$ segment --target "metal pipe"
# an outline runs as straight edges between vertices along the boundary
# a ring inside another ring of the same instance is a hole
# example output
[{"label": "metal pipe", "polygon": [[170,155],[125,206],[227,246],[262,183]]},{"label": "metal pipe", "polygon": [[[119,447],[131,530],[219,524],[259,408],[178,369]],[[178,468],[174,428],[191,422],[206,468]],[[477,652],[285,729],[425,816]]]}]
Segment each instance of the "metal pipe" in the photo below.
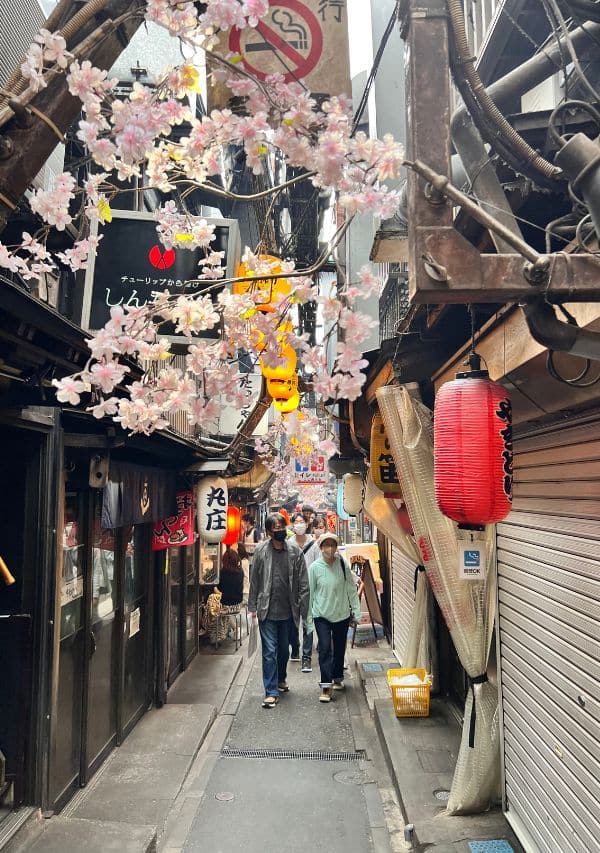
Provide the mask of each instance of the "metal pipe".
[{"label": "metal pipe", "polygon": [[551,350],[566,352],[573,355],[600,362],[600,334],[560,320],[556,315],[554,307],[547,302],[543,296],[522,306],[529,330],[533,338],[543,346]]},{"label": "metal pipe", "polygon": [[515,235],[512,231],[484,210],[468,196],[453,185],[446,176],[439,174],[417,159],[416,161],[406,161],[406,165],[411,168],[427,181],[439,194],[449,198],[458,204],[477,221],[502,238],[506,243],[538,268],[548,264],[548,259],[535,250],[519,236]]}]

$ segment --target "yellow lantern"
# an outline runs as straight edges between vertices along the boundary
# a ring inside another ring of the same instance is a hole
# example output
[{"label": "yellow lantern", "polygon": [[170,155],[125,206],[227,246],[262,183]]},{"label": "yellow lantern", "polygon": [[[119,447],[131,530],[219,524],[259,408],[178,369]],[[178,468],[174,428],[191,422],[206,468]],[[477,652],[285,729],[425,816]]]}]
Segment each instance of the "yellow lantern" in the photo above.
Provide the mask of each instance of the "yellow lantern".
[{"label": "yellow lantern", "polygon": [[388,497],[402,497],[401,487],[390,446],[381,414],[377,412],[373,418],[371,430],[370,447],[370,462],[372,478],[375,486]]},{"label": "yellow lantern", "polygon": [[[291,292],[291,285],[286,278],[280,277],[273,279],[261,279],[257,277],[255,280],[249,281],[234,282],[232,289],[234,294],[242,295],[250,291],[255,294],[257,310],[268,312],[272,312],[276,309],[271,304],[278,295],[288,296]],[[271,255],[259,255],[260,262],[269,263],[272,274],[282,272],[281,260]],[[236,276],[241,278],[257,275],[242,262],[238,267]]]},{"label": "yellow lantern", "polygon": [[297,409],[300,403],[300,395],[298,391],[295,391],[290,398],[286,400],[278,399],[274,399],[274,406],[281,414],[288,414]]},{"label": "yellow lantern", "polygon": [[274,400],[288,400],[298,391],[298,378],[295,373],[290,379],[267,379],[267,391]]},{"label": "yellow lantern", "polygon": [[[253,328],[251,331],[253,338],[252,342],[258,352],[262,352],[265,350],[266,346],[264,342],[265,338],[265,334]],[[277,338],[280,344],[285,338],[285,336],[293,331],[294,327],[292,322],[286,321],[277,327],[277,331],[278,333]]]},{"label": "yellow lantern", "polygon": [[295,350],[286,343],[280,349],[278,353],[278,357],[281,363],[274,367],[266,366],[262,357],[260,360],[260,365],[263,376],[267,379],[291,379],[295,373],[297,364],[297,356]]}]

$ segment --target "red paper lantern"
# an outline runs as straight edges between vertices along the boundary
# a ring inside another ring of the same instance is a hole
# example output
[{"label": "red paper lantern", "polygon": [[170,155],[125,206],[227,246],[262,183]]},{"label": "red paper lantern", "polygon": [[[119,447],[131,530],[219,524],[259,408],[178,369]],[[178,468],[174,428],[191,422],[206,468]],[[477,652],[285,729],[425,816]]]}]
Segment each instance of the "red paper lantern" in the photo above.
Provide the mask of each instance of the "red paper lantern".
[{"label": "red paper lantern", "polygon": [[227,509],[227,517],[226,521],[227,531],[225,536],[222,541],[224,545],[232,545],[239,541],[241,526],[241,514],[239,508],[230,505]]},{"label": "red paper lantern", "polygon": [[[436,396],[434,428],[435,482],[436,500],[442,513],[465,527],[478,527],[497,522],[506,517],[511,510],[512,496],[512,414],[510,396],[501,385],[490,380],[487,371],[475,369],[467,373],[459,373],[455,380],[444,384]],[[477,368],[479,359],[475,356],[469,363]]]}]

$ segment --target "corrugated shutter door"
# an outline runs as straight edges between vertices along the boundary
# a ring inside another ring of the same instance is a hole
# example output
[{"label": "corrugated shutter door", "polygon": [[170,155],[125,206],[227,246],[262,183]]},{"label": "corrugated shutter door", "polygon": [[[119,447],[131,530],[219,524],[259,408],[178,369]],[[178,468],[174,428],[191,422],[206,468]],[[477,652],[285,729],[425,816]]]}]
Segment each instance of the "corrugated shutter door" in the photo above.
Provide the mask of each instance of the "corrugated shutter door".
[{"label": "corrugated shutter door", "polygon": [[401,550],[391,545],[393,594],[393,649],[398,658],[402,662],[405,651],[414,602],[414,580],[415,564],[402,554]]},{"label": "corrugated shutter door", "polygon": [[499,619],[505,778],[508,817],[530,849],[546,853],[589,853],[600,849],[600,421],[546,432],[515,441],[515,484],[513,513],[498,528]]}]

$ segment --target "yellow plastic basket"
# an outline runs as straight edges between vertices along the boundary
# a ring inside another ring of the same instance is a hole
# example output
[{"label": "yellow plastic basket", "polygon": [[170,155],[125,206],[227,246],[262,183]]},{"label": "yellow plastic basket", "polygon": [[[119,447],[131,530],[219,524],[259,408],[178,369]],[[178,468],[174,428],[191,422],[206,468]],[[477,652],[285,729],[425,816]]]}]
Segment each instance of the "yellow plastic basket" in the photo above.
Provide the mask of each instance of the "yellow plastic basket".
[{"label": "yellow plastic basket", "polygon": [[[392,695],[396,717],[427,717],[429,713],[431,678],[424,669],[399,668],[387,670],[387,679]],[[408,675],[415,675],[422,681],[424,685],[405,685],[392,683],[394,679],[398,679]]]}]

